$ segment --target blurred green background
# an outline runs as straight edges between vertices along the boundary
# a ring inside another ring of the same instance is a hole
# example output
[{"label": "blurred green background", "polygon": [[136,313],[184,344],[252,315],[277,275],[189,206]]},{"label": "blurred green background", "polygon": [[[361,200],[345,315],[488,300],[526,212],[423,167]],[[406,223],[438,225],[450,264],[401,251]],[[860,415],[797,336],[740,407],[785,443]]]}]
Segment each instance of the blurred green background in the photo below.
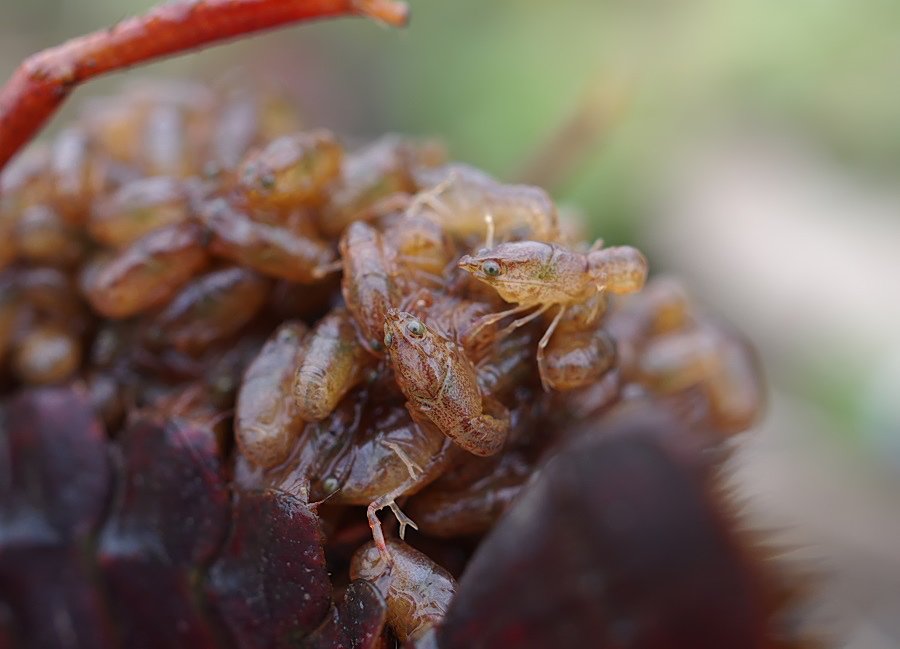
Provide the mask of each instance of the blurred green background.
[{"label": "blurred green background", "polygon": [[[441,136],[455,158],[480,166],[505,179],[516,180],[553,134],[568,125],[576,135],[569,163],[546,179],[559,202],[578,206],[587,216],[590,233],[613,243],[628,241],[648,249],[653,269],[684,275],[699,298],[746,331],[757,342],[772,384],[772,408],[760,434],[762,446],[750,452],[741,475],[749,491],[770,495],[762,508],[782,514],[774,523],[803,527],[836,558],[843,610],[853,610],[855,647],[900,647],[900,512],[896,506],[900,473],[900,162],[900,1],[888,0],[412,0],[413,23],[404,31],[384,29],[359,19],[297,27],[155,65],[133,74],[211,79],[237,68],[293,92],[309,121],[361,139],[389,131]],[[0,11],[0,74],[6,77],[26,54],[149,8],[150,0],[5,0]],[[67,111],[75,111],[79,98],[113,90],[123,79],[117,74],[79,90]]]},{"label": "blurred green background", "polygon": [[[651,250],[671,245],[654,234],[656,221],[670,219],[658,192],[667,174],[685,164],[685,147],[727,134],[764,131],[800,139],[820,156],[851,174],[887,183],[900,177],[900,4],[894,0],[572,0],[550,3],[538,0],[466,0],[414,2],[412,26],[398,33],[356,19],[298,27],[152,66],[139,74],[213,79],[236,67],[294,92],[311,122],[364,138],[386,131],[439,135],[448,142],[453,155],[513,181],[555,131],[581,114],[581,145],[550,188],[561,202],[578,206],[588,216],[591,234],[613,243],[636,240]],[[7,0],[0,15],[0,74],[9,75],[17,61],[31,52],[148,9],[148,0]],[[821,341],[832,348],[825,354],[804,350],[775,359],[790,388],[816,400],[843,423],[843,432],[852,438],[866,418],[863,403],[869,365],[883,356],[881,349]],[[111,91],[122,79],[117,75],[79,90],[68,112],[86,95]],[[847,213],[846,224],[865,229],[864,215]],[[680,271],[678,255],[660,255],[659,261]],[[900,300],[900,291],[891,286],[886,299]]]},{"label": "blurred green background", "polygon": [[[148,68],[144,73],[209,77],[239,64],[293,87],[315,122],[356,133],[373,134],[388,130],[439,134],[451,144],[453,154],[503,176],[517,172],[523,159],[594,90],[615,85],[622,107],[600,142],[558,190],[559,197],[574,200],[591,214],[597,231],[611,225],[619,230],[644,215],[643,189],[677,142],[687,134],[749,118],[771,121],[804,134],[822,144],[830,154],[870,173],[895,175],[900,169],[900,4],[894,0],[573,0],[413,1],[413,23],[403,32],[376,28],[359,20],[296,28]],[[6,77],[20,58],[36,50],[149,8],[149,0],[6,0],[0,18],[0,72]],[[108,82],[79,92],[92,94],[112,86]]]}]

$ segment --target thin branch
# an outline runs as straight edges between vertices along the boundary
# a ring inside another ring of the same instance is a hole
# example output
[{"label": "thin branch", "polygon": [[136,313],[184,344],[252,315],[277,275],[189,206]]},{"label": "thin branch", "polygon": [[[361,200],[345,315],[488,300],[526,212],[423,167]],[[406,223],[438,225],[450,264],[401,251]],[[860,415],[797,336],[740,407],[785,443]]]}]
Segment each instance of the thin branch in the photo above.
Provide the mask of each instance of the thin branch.
[{"label": "thin branch", "polygon": [[294,23],[332,17],[359,15],[369,17],[389,25],[404,26],[408,19],[408,6],[393,0],[187,0],[160,5],[143,16],[127,19],[108,29],[95,32],[38,53],[23,62],[0,92],[0,170],[41,128],[75,87],[97,76],[236,37]]},{"label": "thin branch", "polygon": [[604,78],[593,83],[581,97],[566,118],[528,158],[513,177],[519,182],[541,186],[551,192],[558,188],[597,146],[613,127],[622,113],[627,98],[626,89],[622,82],[614,79]]}]

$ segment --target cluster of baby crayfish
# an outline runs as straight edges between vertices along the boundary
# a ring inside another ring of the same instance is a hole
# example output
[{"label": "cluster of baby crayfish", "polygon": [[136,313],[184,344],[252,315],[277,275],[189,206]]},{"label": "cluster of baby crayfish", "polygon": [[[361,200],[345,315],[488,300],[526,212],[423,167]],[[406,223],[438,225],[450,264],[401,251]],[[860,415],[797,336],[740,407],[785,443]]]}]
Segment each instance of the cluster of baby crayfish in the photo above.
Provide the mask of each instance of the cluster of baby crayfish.
[{"label": "cluster of baby crayfish", "polygon": [[[285,646],[251,639],[283,633],[314,647],[352,635],[352,646],[375,646],[390,634],[401,642],[434,643],[468,557],[549,459],[581,430],[636,404],[650,404],[690,433],[677,448],[708,449],[752,425],[761,410],[762,388],[753,353],[738,333],[703,314],[674,279],[648,276],[648,261],[636,248],[580,241],[541,188],[502,183],[479,170],[447,161],[441,145],[393,136],[348,149],[329,130],[307,130],[287,102],[255,93],[193,86],[139,86],[89,108],[78,122],[22,156],[3,174],[0,213],[0,357],[4,389],[11,392],[12,439],[26,440],[62,402],[89,441],[72,442],[80,457],[108,431],[84,480],[97,480],[107,444],[117,449],[119,479],[104,477],[97,494],[118,485],[110,505],[98,494],[82,526],[66,527],[67,558],[92,537],[106,589],[122,606],[140,607],[139,582],[156,585],[175,616],[191,603],[189,571],[211,566],[204,591],[237,646]],[[162,625],[149,636],[126,631],[125,644],[214,643],[216,633],[183,635]],[[167,540],[146,541],[177,527],[179,516],[193,532],[191,550],[168,551]],[[333,607],[324,556],[338,586],[353,579],[342,606]],[[380,613],[347,622],[347,609],[377,601]],[[11,604],[11,635],[38,618],[14,622],[27,605]],[[238,569],[245,543],[264,568]],[[238,493],[227,539],[227,483]],[[303,536],[290,542],[259,536],[269,529]],[[10,546],[0,533],[0,584]],[[178,569],[164,580],[158,552]],[[14,443],[10,462],[27,463]],[[387,507],[394,515],[384,527],[378,513]],[[0,600],[0,647],[6,628]],[[241,609],[240,595],[258,603]]]}]

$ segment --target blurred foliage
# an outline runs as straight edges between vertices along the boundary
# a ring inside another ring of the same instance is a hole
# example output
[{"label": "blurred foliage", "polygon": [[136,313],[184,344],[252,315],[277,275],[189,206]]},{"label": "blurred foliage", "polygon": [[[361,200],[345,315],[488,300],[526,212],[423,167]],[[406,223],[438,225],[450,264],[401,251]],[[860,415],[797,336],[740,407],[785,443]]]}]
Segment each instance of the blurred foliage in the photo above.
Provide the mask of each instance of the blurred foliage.
[{"label": "blurred foliage", "polygon": [[[364,134],[387,130],[441,134],[457,156],[508,178],[593,88],[614,85],[622,93],[623,110],[557,194],[585,208],[594,217],[594,229],[615,241],[641,213],[645,187],[673,146],[687,134],[745,119],[772,121],[806,132],[837,155],[882,173],[895,174],[900,168],[900,54],[900,4],[894,0],[574,0],[550,3],[543,0],[413,0],[413,25],[403,33],[388,32],[357,21],[298,28],[174,64],[170,68],[197,74],[255,61],[290,72],[306,95],[323,93],[312,116]],[[9,73],[17,56],[148,8],[149,0],[10,0],[4,4],[0,32],[0,72]]]}]

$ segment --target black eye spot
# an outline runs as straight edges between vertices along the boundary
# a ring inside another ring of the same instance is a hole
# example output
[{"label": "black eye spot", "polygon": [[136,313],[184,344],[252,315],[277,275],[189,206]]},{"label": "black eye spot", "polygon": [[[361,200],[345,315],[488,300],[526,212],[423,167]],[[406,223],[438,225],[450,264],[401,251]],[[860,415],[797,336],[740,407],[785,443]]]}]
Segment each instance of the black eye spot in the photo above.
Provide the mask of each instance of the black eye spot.
[{"label": "black eye spot", "polygon": [[485,275],[493,277],[499,276],[501,272],[500,264],[493,260],[486,260],[482,265],[482,270]]},{"label": "black eye spot", "polygon": [[275,188],[276,184],[276,179],[274,175],[270,172],[266,172],[259,178],[260,187],[266,191],[270,191]]},{"label": "black eye spot", "polygon": [[384,343],[385,347],[389,347],[392,345],[393,341],[393,336],[391,333],[387,333],[384,338]]},{"label": "black eye spot", "polygon": [[280,343],[293,343],[296,339],[295,332],[289,329],[285,329],[280,331],[278,335],[278,339]]},{"label": "black eye spot", "polygon": [[426,330],[425,325],[421,322],[417,320],[413,320],[408,322],[406,326],[407,330],[411,335],[415,337],[419,337],[423,336]]},{"label": "black eye spot", "polygon": [[370,344],[371,344],[371,348],[375,351],[382,351],[383,347],[382,346],[382,341],[375,339],[373,339]]}]

